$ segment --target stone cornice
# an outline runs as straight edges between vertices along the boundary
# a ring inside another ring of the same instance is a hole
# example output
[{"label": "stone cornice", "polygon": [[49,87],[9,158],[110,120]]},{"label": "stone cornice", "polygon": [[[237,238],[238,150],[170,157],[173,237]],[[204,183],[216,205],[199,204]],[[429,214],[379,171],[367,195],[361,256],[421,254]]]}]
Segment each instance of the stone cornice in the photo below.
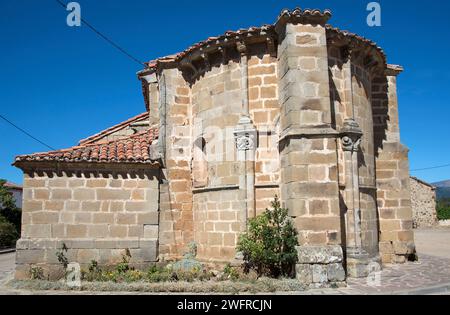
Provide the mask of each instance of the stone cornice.
[{"label": "stone cornice", "polygon": [[152,172],[159,171],[160,167],[160,163],[156,162],[149,164],[118,163],[100,163],[96,164],[88,163],[67,163],[52,161],[45,162],[29,161],[25,161],[21,162],[17,162],[13,165],[27,174],[40,173],[53,173],[60,174],[64,173],[71,174],[84,174],[107,173],[133,173]]},{"label": "stone cornice", "polygon": [[347,55],[343,58],[347,58],[356,52],[364,52],[364,66],[371,70],[374,70],[381,73],[387,69],[387,59],[385,53],[382,48],[378,46],[375,42],[353,33],[344,30],[340,30],[329,25],[326,25],[327,33],[327,39],[329,46],[334,45],[343,49]]},{"label": "stone cornice", "polygon": [[280,31],[283,26],[290,23],[293,24],[303,24],[320,25],[324,26],[331,17],[332,15],[331,11],[327,9],[323,11],[316,9],[305,9],[297,8],[293,10],[284,9],[280,14],[275,24],[276,31]]},{"label": "stone cornice", "polygon": [[385,74],[388,76],[397,76],[404,71],[404,68],[402,66],[398,65],[396,65],[388,64],[386,69]]}]

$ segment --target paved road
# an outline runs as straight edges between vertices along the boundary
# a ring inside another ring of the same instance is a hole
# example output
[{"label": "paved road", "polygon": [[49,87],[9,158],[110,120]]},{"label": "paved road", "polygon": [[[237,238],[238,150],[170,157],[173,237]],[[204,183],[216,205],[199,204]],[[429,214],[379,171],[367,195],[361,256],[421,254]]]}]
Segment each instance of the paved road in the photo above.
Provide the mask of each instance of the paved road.
[{"label": "paved road", "polygon": [[15,253],[10,253],[6,254],[0,254],[0,285],[5,284],[3,283],[9,279],[13,274],[14,270],[15,258]]},{"label": "paved road", "polygon": [[431,229],[421,229],[415,231],[415,238],[416,246],[418,253],[437,257],[446,258],[450,259],[450,227]]}]

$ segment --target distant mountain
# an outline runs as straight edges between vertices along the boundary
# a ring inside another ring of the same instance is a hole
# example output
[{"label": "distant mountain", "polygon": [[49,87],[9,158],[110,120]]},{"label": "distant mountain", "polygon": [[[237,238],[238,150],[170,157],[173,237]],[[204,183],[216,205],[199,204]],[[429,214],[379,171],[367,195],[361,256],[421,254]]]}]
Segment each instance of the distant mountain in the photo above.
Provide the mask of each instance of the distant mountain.
[{"label": "distant mountain", "polygon": [[450,180],[447,180],[445,181],[438,182],[436,183],[431,184],[436,187],[450,187]]},{"label": "distant mountain", "polygon": [[443,181],[431,184],[436,187],[437,187],[437,199],[439,200],[445,198],[450,198],[450,180],[445,180],[447,181]]}]

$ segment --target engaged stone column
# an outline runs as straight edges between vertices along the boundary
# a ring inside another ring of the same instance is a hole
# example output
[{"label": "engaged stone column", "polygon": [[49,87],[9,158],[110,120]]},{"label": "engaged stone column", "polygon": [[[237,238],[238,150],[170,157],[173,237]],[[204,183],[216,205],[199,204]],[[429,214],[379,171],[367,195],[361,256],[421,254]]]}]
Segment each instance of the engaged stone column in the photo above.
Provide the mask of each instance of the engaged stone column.
[{"label": "engaged stone column", "polygon": [[242,230],[245,230],[248,222],[248,219],[256,216],[255,195],[255,152],[257,148],[257,131],[250,117],[249,106],[248,71],[248,63],[247,48],[245,43],[239,42],[237,45],[237,49],[241,55],[241,63],[242,103],[242,114],[238,124],[235,129],[234,133],[237,151],[237,156],[240,167],[240,172],[239,185],[241,190],[245,191],[246,201],[246,209],[243,211],[241,219],[242,224],[241,225]]},{"label": "engaged stone column", "polygon": [[361,210],[360,191],[359,174],[358,155],[360,151],[361,140],[363,135],[362,131],[357,123],[354,119],[347,119],[344,123],[341,140],[345,158],[346,196],[346,202],[348,207],[346,219],[347,239],[347,272],[350,277],[364,277],[368,275],[369,255],[363,248],[362,244],[361,223]]}]

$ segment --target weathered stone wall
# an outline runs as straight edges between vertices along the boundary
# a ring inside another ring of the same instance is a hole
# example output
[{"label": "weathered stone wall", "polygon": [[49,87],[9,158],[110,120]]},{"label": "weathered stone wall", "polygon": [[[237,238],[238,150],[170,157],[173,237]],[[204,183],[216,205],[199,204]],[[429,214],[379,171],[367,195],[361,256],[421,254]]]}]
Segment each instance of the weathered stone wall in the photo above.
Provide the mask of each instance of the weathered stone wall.
[{"label": "weathered stone wall", "polygon": [[374,140],[376,156],[377,199],[379,218],[380,240],[380,252],[383,263],[403,263],[409,259],[413,259],[415,254],[411,201],[408,154],[409,150],[400,143],[397,92],[397,75],[402,71],[388,69],[385,76],[375,77],[372,83],[372,90],[374,122]]},{"label": "weathered stone wall", "polygon": [[413,214],[413,227],[416,228],[430,227],[435,226],[438,222],[437,214],[436,209],[436,188],[431,185],[424,182],[412,176],[410,179],[411,194],[411,198]]},{"label": "weathered stone wall", "polygon": [[[282,106],[281,115],[281,129],[284,134],[292,134],[291,138],[284,140],[281,146],[281,194],[283,203],[290,210],[300,234],[300,241],[302,245],[333,244],[340,244],[340,216],[337,177],[336,139],[331,130],[325,128],[331,124],[328,63],[326,47],[326,37],[325,30],[322,26],[300,25],[287,24],[285,39],[280,43],[279,50],[280,101]],[[323,127],[323,131],[318,130]]]},{"label": "weathered stone wall", "polygon": [[[330,94],[330,84],[326,32],[322,25],[286,24],[282,30],[284,38],[280,41],[278,50],[279,66],[279,97],[281,105],[281,116],[280,127],[282,134],[280,145],[281,173],[281,195],[283,203],[289,210],[299,234],[299,262],[297,266],[297,277],[304,282],[319,285],[325,283],[338,281],[330,270],[334,268],[339,271],[341,282],[345,279],[342,250],[342,218],[339,199],[337,141],[338,134],[333,127],[333,113]],[[331,251],[340,251],[338,257],[332,258],[327,254]]]},{"label": "weathered stone wall", "polygon": [[376,199],[375,161],[374,146],[373,141],[374,137],[373,116],[371,102],[371,74],[363,65],[363,57],[356,58],[352,57],[352,94],[353,92],[352,102],[354,119],[359,125],[363,133],[362,139],[360,147],[361,151],[358,155],[358,165],[360,193],[360,201],[362,241],[363,249],[368,252],[371,257],[379,255],[378,246],[378,223]]},{"label": "weathered stone wall", "polygon": [[191,172],[192,150],[192,121],[191,92],[188,84],[183,78],[180,71],[176,69],[167,69],[159,76],[159,97],[160,135],[158,141],[164,163],[164,183],[161,190],[162,194],[161,198],[165,200],[164,204],[161,208],[161,221],[160,258],[164,260],[177,258],[182,256],[188,244],[193,241],[192,182]]},{"label": "weathered stone wall", "polygon": [[125,171],[112,174],[107,172],[102,173],[92,172],[64,173],[60,174],[44,172],[25,175],[22,236],[17,245],[17,278],[27,278],[31,265],[41,265],[51,273],[58,265],[56,253],[65,243],[69,250],[67,256],[70,262],[75,262],[85,265],[95,259],[100,264],[107,265],[120,262],[125,250],[129,249],[132,256],[131,262],[137,264],[146,264],[157,261],[159,232],[159,180],[157,171],[140,170],[132,175]]},{"label": "weathered stone wall", "polygon": [[198,245],[198,258],[204,261],[228,263],[237,255],[235,249],[239,235],[245,228],[245,216],[244,218],[245,201],[241,190],[237,189],[223,190],[211,190],[199,191],[194,194],[194,222],[195,240]]},{"label": "weathered stone wall", "polygon": [[277,60],[265,51],[260,48],[259,54],[252,56],[249,60],[249,105],[251,117],[258,131],[258,145],[255,155],[255,187],[256,215],[261,214],[266,208],[270,208],[270,205],[276,195],[279,196],[280,164],[278,145],[280,108],[278,97],[278,74],[277,70],[278,66]]},{"label": "weathered stone wall", "polygon": [[[243,100],[246,96],[242,88],[242,62],[237,52],[230,48],[226,52],[227,58],[213,61],[206,73],[192,84],[192,108],[194,151],[192,166],[195,191],[193,198],[195,239],[199,247],[199,257],[204,260],[225,261],[234,257],[237,234],[245,229],[246,214],[245,195],[241,188],[242,169],[237,158],[236,144],[233,132],[243,112],[242,106]],[[278,194],[279,164],[277,145],[276,122],[279,112],[277,93],[277,83],[276,60],[266,53],[264,46],[250,47],[248,67],[249,107],[250,117],[258,131],[258,147],[256,151],[254,164],[255,180],[255,199],[256,213],[260,213],[270,206],[270,201]],[[249,212],[248,217],[256,215]]]}]

